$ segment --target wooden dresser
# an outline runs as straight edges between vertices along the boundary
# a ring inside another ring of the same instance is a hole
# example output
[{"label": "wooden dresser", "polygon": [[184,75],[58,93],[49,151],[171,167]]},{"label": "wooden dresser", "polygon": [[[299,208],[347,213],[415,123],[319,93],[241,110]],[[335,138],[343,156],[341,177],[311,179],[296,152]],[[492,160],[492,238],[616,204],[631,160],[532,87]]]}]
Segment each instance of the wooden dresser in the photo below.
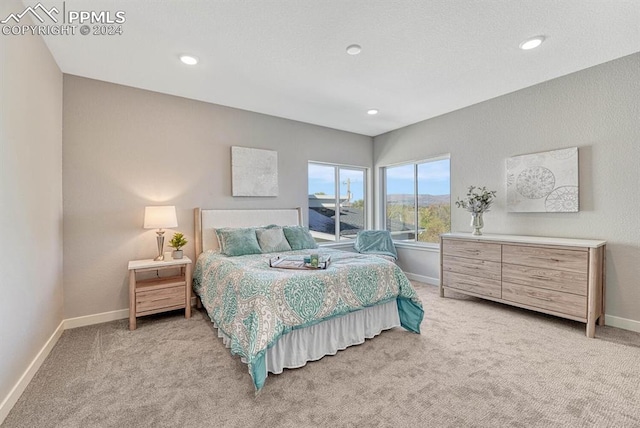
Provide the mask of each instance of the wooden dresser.
[{"label": "wooden dresser", "polygon": [[474,236],[469,233],[451,233],[441,235],[440,296],[444,297],[445,289],[586,323],[586,335],[591,338],[595,336],[595,322],[604,326],[605,257],[605,241],[509,235],[488,235]]}]

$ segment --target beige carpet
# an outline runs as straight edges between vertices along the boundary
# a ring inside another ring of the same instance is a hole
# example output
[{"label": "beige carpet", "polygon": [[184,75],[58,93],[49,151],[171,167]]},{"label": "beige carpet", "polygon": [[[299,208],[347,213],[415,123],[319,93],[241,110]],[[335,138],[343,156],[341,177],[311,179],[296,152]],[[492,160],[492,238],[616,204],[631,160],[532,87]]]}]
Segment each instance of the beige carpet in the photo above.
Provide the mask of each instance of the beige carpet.
[{"label": "beige carpet", "polygon": [[269,376],[262,394],[255,398],[249,374],[236,357],[232,357],[214,333],[209,320],[197,311],[191,320],[185,320],[180,312],[139,319],[137,331],[129,332],[125,320],[66,331],[2,426],[8,427],[296,427],[318,426],[519,427],[640,427],[640,335],[608,327],[597,327],[596,339],[586,339],[582,324],[467,297],[439,298],[435,287],[416,284],[426,312],[420,336],[396,328],[360,345],[295,370]]}]

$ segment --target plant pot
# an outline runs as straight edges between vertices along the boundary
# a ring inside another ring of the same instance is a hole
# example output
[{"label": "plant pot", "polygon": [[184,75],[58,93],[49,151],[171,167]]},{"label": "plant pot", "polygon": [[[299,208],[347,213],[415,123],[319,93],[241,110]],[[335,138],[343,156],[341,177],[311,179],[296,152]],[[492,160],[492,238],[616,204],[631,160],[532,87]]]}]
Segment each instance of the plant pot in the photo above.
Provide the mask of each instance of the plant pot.
[{"label": "plant pot", "polygon": [[476,235],[477,236],[482,235],[481,229],[482,229],[484,225],[483,221],[482,212],[478,212],[480,213],[472,213],[471,222],[470,226],[474,228],[472,235]]},{"label": "plant pot", "polygon": [[183,257],[183,251],[181,250],[174,250],[172,253],[172,258],[175,259],[182,259]]}]

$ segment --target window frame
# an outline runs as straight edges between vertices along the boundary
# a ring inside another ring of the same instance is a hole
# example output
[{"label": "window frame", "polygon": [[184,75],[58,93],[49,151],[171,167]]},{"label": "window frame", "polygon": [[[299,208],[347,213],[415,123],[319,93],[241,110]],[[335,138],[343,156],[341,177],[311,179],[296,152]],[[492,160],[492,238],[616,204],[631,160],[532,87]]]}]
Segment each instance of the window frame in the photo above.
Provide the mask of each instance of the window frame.
[{"label": "window frame", "polygon": [[[380,216],[379,224],[381,229],[388,230],[387,221],[387,170],[390,168],[412,165],[414,174],[413,177],[414,181],[413,184],[414,188],[413,201],[415,207],[413,216],[415,228],[413,232],[415,237],[411,240],[394,240],[394,244],[401,245],[439,248],[439,243],[425,242],[418,241],[419,217],[418,203],[419,199],[418,178],[418,165],[448,159],[449,161],[449,195],[451,195],[451,155],[448,153],[432,157],[383,165],[380,168],[380,195],[381,205],[379,210]],[[451,218],[449,224],[449,232],[451,229]],[[451,198],[450,200],[450,208],[451,206]]]},{"label": "window frame", "polygon": [[[334,241],[324,241],[317,242],[321,245],[333,245],[348,242],[353,242],[354,238],[342,238],[340,232],[340,205],[339,201],[340,197],[340,170],[343,169],[362,171],[363,175],[363,230],[370,229],[371,221],[370,215],[371,211],[370,206],[371,197],[370,168],[362,166],[335,163],[309,160],[307,162],[307,216],[310,210],[309,203],[309,167],[311,164],[326,167],[332,167],[334,170],[334,193],[335,197],[334,202],[335,206],[334,233]],[[313,237],[313,231],[308,227]],[[309,221],[307,221],[309,227],[310,226]]]}]

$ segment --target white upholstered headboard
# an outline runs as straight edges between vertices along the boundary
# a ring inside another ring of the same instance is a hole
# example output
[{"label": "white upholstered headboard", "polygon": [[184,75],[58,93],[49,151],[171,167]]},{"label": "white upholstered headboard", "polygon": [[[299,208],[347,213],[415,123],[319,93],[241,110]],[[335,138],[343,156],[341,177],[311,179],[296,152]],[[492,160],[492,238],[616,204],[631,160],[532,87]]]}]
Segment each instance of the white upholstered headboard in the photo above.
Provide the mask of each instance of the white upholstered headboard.
[{"label": "white upholstered headboard", "polygon": [[284,226],[291,225],[302,225],[301,208],[283,209],[215,209],[209,210],[198,208],[194,208],[195,241],[196,257],[206,250],[213,249],[218,249],[218,241],[215,232],[215,228],[230,227],[255,227],[273,224]]}]

